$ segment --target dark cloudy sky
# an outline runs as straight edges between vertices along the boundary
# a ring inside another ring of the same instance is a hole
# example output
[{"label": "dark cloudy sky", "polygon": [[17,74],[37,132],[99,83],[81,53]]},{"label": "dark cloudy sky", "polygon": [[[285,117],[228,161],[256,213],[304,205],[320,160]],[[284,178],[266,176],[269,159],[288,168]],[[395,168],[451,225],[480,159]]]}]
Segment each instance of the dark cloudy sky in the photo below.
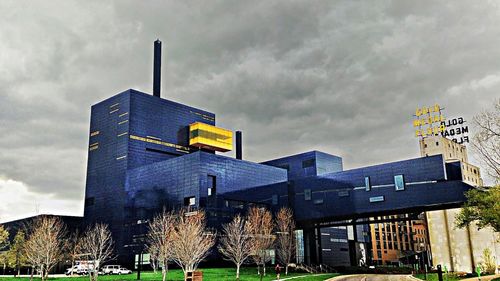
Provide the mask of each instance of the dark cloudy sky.
[{"label": "dark cloudy sky", "polygon": [[315,149],[342,156],[346,168],[417,157],[419,153],[411,122],[416,106],[441,103],[448,117],[463,116],[468,119],[493,103],[500,95],[500,2],[476,1],[129,1],[3,1],[0,7],[0,222],[36,213],[82,214],[88,139],[89,113],[91,105],[128,88],[151,92],[152,42],[158,37],[164,42],[162,95],[167,98],[217,113],[217,125],[244,131],[244,158],[257,161]]}]

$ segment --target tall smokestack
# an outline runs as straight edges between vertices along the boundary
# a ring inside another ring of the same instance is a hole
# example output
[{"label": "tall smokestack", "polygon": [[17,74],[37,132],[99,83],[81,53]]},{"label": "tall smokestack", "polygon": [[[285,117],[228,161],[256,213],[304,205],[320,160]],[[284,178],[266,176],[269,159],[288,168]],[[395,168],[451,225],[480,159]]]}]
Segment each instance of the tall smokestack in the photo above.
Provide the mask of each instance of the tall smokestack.
[{"label": "tall smokestack", "polygon": [[242,132],[240,131],[236,131],[236,159],[242,159]]},{"label": "tall smokestack", "polygon": [[154,43],[154,55],[153,76],[153,95],[160,98],[161,80],[161,42],[158,38]]}]

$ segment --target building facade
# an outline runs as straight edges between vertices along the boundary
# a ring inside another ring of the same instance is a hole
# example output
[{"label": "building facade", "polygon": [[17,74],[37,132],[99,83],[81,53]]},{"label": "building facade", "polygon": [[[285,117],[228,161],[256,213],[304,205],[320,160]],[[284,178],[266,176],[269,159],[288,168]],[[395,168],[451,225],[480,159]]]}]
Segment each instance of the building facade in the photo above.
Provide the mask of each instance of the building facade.
[{"label": "building facade", "polygon": [[[433,265],[441,264],[451,271],[473,272],[475,267],[482,262],[484,249],[489,248],[495,253],[500,253],[500,246],[492,229],[487,228],[479,230],[473,226],[467,227],[464,229],[458,229],[455,225],[455,217],[460,213],[460,208],[451,208],[442,210],[426,212],[430,244],[432,255]],[[479,187],[483,185],[479,168],[469,163],[468,162],[467,148],[463,145],[459,144],[440,136],[433,136],[420,139],[420,147],[421,155],[425,157],[436,155],[443,155],[445,162],[456,167],[460,172],[462,181],[472,186]]]},{"label": "building facade", "polygon": [[[366,224],[350,223],[353,219],[431,209],[458,206],[464,199],[463,192],[471,187],[462,182],[460,173],[454,166],[445,164],[441,155],[406,160],[344,171],[341,158],[324,152],[312,151],[256,163],[215,154],[233,149],[232,131],[216,127],[215,114],[137,91],[127,90],[92,106],[89,139],[84,221],[86,225],[98,222],[108,223],[112,231],[119,263],[130,264],[135,254],[143,250],[147,221],[164,208],[178,208],[184,206],[206,210],[209,227],[218,228],[238,213],[244,213],[248,206],[262,206],[274,211],[285,206],[292,208],[299,228],[300,255],[305,263],[326,263],[332,265],[350,265],[368,264],[372,262],[370,230]],[[346,221],[345,226],[335,225],[340,221]],[[401,239],[403,244],[410,241]]]}]

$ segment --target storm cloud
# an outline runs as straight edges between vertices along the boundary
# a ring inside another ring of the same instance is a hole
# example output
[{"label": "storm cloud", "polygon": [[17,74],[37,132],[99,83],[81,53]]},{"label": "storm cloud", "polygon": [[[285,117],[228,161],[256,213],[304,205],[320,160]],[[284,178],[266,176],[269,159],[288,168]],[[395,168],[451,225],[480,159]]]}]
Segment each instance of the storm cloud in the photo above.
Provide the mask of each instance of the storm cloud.
[{"label": "storm cloud", "polygon": [[164,43],[162,97],[217,113],[217,125],[243,132],[245,159],[259,161],[315,149],[343,157],[345,167],[350,168],[420,156],[411,121],[415,107],[438,103],[445,107],[445,115],[451,117],[462,116],[471,121],[473,115],[490,106],[500,95],[500,8],[498,2],[474,1],[184,1],[1,1],[0,6],[0,96],[0,196],[2,203],[0,221],[33,214],[35,208],[44,213],[82,214],[87,153],[90,106],[128,88],[152,92],[152,42],[159,37]]}]

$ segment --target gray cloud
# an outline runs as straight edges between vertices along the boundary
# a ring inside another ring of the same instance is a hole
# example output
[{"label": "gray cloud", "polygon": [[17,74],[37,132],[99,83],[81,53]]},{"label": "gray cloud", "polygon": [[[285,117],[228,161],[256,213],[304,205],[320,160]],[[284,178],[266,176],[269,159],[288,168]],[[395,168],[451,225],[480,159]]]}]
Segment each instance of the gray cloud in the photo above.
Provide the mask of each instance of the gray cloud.
[{"label": "gray cloud", "polygon": [[[417,105],[444,104],[448,116],[463,116],[470,120],[473,115],[490,105],[500,90],[500,71],[497,66],[500,56],[500,9],[497,3],[462,1],[446,3],[403,1],[218,1],[138,2],[132,1],[96,2],[56,1],[46,2],[2,1],[0,9],[6,13],[0,19],[0,173],[3,178],[25,183],[31,192],[46,194],[62,200],[77,200],[83,196],[90,105],[130,87],[150,93],[152,41],[159,37],[164,43],[166,55],[163,71],[163,97],[216,112],[218,125],[244,130],[245,158],[260,161],[313,149],[321,150],[342,156],[347,168],[419,156],[418,147],[411,125],[411,115]],[[81,212],[81,204],[73,210]]]}]

